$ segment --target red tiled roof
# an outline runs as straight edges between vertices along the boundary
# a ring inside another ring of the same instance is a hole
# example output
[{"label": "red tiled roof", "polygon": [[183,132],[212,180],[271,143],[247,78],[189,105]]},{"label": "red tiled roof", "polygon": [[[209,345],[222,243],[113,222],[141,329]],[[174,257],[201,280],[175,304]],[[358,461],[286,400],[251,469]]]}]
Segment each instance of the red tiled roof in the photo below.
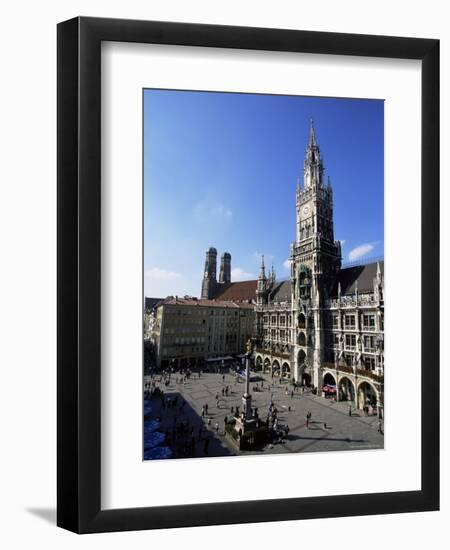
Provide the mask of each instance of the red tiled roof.
[{"label": "red tiled roof", "polygon": [[249,280],[247,281],[233,282],[219,286],[215,294],[214,298],[220,300],[232,301],[239,302],[254,301],[256,298],[257,280]]}]

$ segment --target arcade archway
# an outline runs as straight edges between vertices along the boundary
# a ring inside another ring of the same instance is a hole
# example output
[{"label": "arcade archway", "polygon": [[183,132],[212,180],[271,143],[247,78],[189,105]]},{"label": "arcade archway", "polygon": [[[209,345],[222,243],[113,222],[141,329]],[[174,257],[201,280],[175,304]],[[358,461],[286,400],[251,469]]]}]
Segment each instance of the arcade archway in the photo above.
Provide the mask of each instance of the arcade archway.
[{"label": "arcade archway", "polygon": [[324,375],[323,382],[324,387],[325,385],[336,386],[336,381],[335,376],[328,372]]},{"label": "arcade archway", "polygon": [[370,383],[366,382],[361,382],[358,387],[358,400],[359,408],[364,408],[365,406],[369,406],[376,407],[377,403],[377,393],[374,387]]},{"label": "arcade archway", "polygon": [[280,373],[280,363],[277,361],[279,360],[274,360],[272,364],[272,373],[275,375],[279,375]]},{"label": "arcade archway", "polygon": [[354,385],[350,379],[344,376],[339,382],[339,399],[342,401],[355,401],[355,392]]},{"label": "arcade archway", "polygon": [[291,369],[289,363],[285,362],[284,362],[281,367],[281,371],[282,377],[290,377],[291,373]]}]

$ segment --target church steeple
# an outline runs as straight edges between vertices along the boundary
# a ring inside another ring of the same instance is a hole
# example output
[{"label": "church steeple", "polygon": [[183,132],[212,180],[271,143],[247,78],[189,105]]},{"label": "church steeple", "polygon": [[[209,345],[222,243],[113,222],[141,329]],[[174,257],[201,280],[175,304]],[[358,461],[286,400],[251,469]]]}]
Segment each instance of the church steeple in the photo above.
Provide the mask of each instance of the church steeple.
[{"label": "church steeple", "polygon": [[265,272],[264,255],[261,256],[260,269],[259,276],[258,280],[265,280],[266,278]]},{"label": "church steeple", "polygon": [[276,279],[276,275],[273,263],[272,262],[271,272],[270,270],[270,275],[269,279],[271,284],[273,285],[275,283]]},{"label": "church steeple", "polygon": [[314,125],[312,116],[310,119],[310,133],[309,146],[312,147],[317,145],[316,141]]},{"label": "church steeple", "polygon": [[323,186],[323,173],[324,169],[319,147],[317,142],[313,120],[311,117],[310,124],[310,130],[309,141],[306,150],[306,154],[304,164],[304,189],[311,189],[315,190],[318,188]]},{"label": "church steeple", "polygon": [[261,259],[259,277],[258,276],[256,295],[258,304],[262,304],[264,300],[267,289],[267,280],[265,271],[264,256],[262,254]]}]

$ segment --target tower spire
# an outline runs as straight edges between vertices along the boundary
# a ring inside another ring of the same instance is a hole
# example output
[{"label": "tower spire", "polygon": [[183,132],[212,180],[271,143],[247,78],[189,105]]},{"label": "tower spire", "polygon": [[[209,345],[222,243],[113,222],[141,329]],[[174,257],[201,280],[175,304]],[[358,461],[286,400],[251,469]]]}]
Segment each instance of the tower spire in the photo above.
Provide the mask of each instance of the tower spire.
[{"label": "tower spire", "polygon": [[313,118],[311,116],[310,121],[310,134],[309,145],[311,146],[315,146],[317,145],[315,133]]},{"label": "tower spire", "polygon": [[265,271],[264,256],[265,255],[261,255],[260,271],[259,278],[260,279],[266,279]]}]

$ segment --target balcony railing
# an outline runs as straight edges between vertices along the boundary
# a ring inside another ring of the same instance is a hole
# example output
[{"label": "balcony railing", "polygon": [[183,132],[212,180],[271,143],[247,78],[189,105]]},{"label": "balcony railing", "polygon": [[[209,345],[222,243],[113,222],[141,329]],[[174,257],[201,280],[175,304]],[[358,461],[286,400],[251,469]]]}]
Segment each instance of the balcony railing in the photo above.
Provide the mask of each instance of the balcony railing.
[{"label": "balcony railing", "polygon": [[372,371],[358,368],[357,370],[356,368],[356,372],[358,376],[362,376],[370,378],[375,381],[379,382],[383,382],[384,378],[384,376],[380,375],[377,374]]}]

